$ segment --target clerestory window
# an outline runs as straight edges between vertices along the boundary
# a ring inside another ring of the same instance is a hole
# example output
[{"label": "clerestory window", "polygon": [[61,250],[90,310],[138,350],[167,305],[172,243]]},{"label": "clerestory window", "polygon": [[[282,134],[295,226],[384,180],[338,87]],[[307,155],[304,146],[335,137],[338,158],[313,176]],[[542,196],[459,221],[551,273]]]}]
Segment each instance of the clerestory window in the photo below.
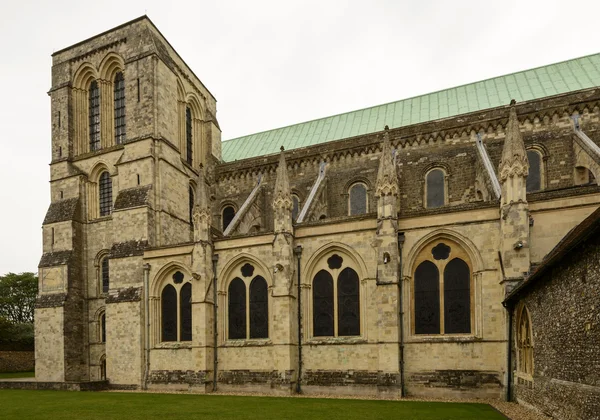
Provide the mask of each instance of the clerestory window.
[{"label": "clerestory window", "polygon": [[89,107],[88,106],[89,124],[89,151],[92,152],[100,149],[101,142],[100,139],[100,93],[98,84],[96,80],[93,80],[90,84],[88,95]]},{"label": "clerestory window", "polygon": [[125,112],[125,83],[122,71],[115,74],[114,85],[114,116],[115,138],[115,144],[122,144],[125,140],[126,133]]},{"label": "clerestory window", "polygon": [[368,212],[368,205],[367,188],[364,183],[354,183],[349,189],[349,194],[348,211],[349,215],[357,215],[364,214]]},{"label": "clerestory window", "polygon": [[99,187],[98,191],[99,195],[99,210],[100,216],[106,216],[111,214],[112,210],[112,180],[109,173],[105,171],[99,176]]}]

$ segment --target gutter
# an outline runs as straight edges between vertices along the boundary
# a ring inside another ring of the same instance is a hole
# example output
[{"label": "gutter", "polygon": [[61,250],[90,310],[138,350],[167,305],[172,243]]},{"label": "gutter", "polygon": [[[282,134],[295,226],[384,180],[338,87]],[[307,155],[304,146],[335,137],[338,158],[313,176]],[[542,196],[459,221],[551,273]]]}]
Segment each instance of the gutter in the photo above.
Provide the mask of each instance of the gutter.
[{"label": "gutter", "polygon": [[404,360],[404,322],[403,317],[404,313],[403,306],[403,291],[402,268],[403,265],[402,254],[403,245],[405,241],[405,236],[403,232],[399,232],[397,237],[398,241],[399,260],[398,265],[398,269],[399,309],[399,363],[400,379],[401,397],[406,396],[405,389]]},{"label": "gutter", "polygon": [[297,301],[297,317],[298,339],[298,366],[297,370],[296,391],[299,395],[301,392],[301,380],[303,360],[302,357],[302,315],[301,292],[301,262],[302,246],[298,244],[293,251],[297,258],[297,265],[298,281],[297,290],[298,294]]},{"label": "gutter", "polygon": [[217,319],[218,308],[217,301],[217,271],[216,271],[218,259],[218,254],[214,254],[212,258],[213,272],[213,385],[212,389],[214,393],[217,391],[217,378],[218,356],[217,352],[218,346],[217,340],[218,338],[218,333],[217,328],[218,324]]},{"label": "gutter", "polygon": [[147,391],[148,387],[148,379],[150,367],[150,339],[149,335],[150,327],[149,304],[149,273],[151,266],[147,263],[143,264],[144,280],[144,299],[145,335],[145,356],[144,371],[142,389]]}]

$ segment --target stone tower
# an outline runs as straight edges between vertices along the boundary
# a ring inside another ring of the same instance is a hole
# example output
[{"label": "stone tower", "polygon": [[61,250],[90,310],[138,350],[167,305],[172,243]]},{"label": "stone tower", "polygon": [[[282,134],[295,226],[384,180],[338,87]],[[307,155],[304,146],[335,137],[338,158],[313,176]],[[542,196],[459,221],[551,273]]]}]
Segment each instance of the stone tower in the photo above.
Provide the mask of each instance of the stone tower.
[{"label": "stone tower", "polygon": [[512,100],[510,106],[508,122],[506,128],[506,136],[499,168],[500,181],[502,190],[500,214],[501,232],[501,253],[507,290],[512,288],[530,270],[529,209],[526,197],[526,182],[529,166],[526,152],[516,112],[516,102]]}]

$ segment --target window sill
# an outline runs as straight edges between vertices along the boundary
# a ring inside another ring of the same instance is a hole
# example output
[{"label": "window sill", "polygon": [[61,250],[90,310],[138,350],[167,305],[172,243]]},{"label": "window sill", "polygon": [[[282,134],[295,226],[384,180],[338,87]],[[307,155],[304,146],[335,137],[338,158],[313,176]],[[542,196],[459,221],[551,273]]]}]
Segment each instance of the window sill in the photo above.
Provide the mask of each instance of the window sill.
[{"label": "window sill", "polygon": [[271,339],[267,338],[265,339],[230,339],[226,340],[224,344],[220,347],[260,347],[273,345]]},{"label": "window sill", "polygon": [[347,337],[313,337],[303,343],[307,345],[331,345],[354,344],[363,344],[368,342],[364,337],[360,336],[349,336]]},{"label": "window sill", "polygon": [[482,341],[481,338],[471,334],[462,334],[460,335],[411,335],[407,341],[407,343],[460,343],[475,342]]},{"label": "window sill", "polygon": [[154,348],[157,349],[188,349],[192,348],[192,343],[193,342],[190,341],[186,342],[161,342],[156,344]]}]

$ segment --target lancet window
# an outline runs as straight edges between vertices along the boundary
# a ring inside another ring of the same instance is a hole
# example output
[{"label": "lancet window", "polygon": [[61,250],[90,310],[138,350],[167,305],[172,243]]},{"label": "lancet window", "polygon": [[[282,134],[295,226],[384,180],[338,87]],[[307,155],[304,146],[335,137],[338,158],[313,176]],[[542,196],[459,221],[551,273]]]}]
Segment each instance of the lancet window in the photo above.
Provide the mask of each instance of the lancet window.
[{"label": "lancet window", "polygon": [[437,168],[428,172],[426,176],[426,208],[435,208],[444,206],[446,202],[446,189],[445,172],[441,169]]},{"label": "lancet window", "polygon": [[368,204],[367,187],[363,182],[358,182],[350,186],[349,191],[348,211],[349,215],[357,215],[364,214],[368,212]]},{"label": "lancet window", "polygon": [[125,140],[126,133],[125,112],[125,84],[124,77],[122,72],[117,72],[114,79],[114,116],[115,138],[115,144],[122,144]]}]

